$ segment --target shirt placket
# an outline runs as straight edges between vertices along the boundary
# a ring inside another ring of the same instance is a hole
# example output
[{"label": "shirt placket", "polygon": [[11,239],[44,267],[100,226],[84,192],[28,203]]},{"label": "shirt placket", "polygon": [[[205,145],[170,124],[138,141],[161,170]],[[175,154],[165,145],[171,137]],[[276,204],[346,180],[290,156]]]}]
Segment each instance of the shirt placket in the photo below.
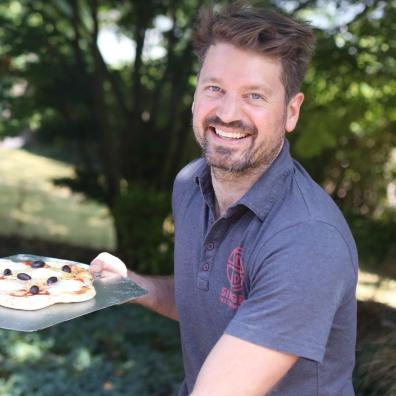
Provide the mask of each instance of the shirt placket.
[{"label": "shirt placket", "polygon": [[197,281],[197,286],[200,290],[207,291],[209,290],[210,282],[210,277],[211,271],[213,267],[215,258],[224,233],[226,219],[222,218],[217,221],[210,227],[209,231],[204,239],[202,246],[202,253],[198,272]]}]

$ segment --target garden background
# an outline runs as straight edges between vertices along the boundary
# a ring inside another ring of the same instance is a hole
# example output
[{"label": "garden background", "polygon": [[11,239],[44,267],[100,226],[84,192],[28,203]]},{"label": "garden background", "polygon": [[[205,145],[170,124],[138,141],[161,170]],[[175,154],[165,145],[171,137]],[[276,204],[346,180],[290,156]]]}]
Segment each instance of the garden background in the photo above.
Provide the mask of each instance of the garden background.
[{"label": "garden background", "polygon": [[[191,133],[191,105],[197,67],[191,45],[191,31],[200,6],[210,2],[192,0],[1,0],[0,10],[0,255],[30,253],[88,262],[103,249],[115,253],[133,268],[144,273],[169,274],[172,270],[173,223],[170,213],[170,193],[173,179],[179,168],[200,154]],[[334,199],[347,217],[357,241],[360,257],[358,346],[354,382],[359,396],[396,396],[396,1],[312,0],[288,1],[254,1],[310,21],[317,36],[316,50],[303,87],[306,97],[299,126],[290,138],[293,154]],[[0,396],[92,395],[173,395],[183,376],[177,324],[134,306],[118,306],[35,333],[0,330]]]}]

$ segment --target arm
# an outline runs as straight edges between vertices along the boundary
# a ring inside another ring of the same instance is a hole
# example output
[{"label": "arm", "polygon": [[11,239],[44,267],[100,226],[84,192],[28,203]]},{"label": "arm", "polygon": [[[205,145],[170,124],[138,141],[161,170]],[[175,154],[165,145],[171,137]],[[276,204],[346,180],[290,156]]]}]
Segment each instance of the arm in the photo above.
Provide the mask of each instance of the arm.
[{"label": "arm", "polygon": [[148,294],[130,301],[132,303],[137,303],[164,316],[168,317],[175,320],[178,320],[174,294],[174,283],[173,276],[163,277],[155,277],[143,276],[127,269],[126,265],[118,258],[108,253],[102,252],[91,262],[90,271],[93,273],[109,272],[118,274],[122,276],[127,277],[148,291]]},{"label": "arm", "polygon": [[273,387],[288,371],[294,364],[299,359],[295,356],[266,348],[249,342],[227,334],[224,334],[219,340],[210,353],[204,363],[199,373],[194,389],[190,396],[205,396],[209,395],[224,396],[262,396],[267,394]]}]

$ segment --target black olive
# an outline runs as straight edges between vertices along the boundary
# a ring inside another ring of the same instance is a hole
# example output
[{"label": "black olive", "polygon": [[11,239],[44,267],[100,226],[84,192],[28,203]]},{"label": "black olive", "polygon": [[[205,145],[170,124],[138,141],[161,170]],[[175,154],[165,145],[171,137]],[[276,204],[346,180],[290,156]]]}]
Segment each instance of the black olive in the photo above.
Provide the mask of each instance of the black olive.
[{"label": "black olive", "polygon": [[69,273],[71,273],[71,269],[69,265],[65,265],[62,267],[62,271]]},{"label": "black olive", "polygon": [[3,275],[8,276],[8,275],[12,275],[12,271],[11,270],[7,268],[7,270],[6,268],[3,272]]},{"label": "black olive", "polygon": [[47,279],[47,285],[50,285],[56,283],[58,280],[58,278],[54,276],[53,276]]},{"label": "black olive", "polygon": [[31,267],[34,268],[41,268],[45,266],[45,262],[41,260],[36,260],[32,262]]},{"label": "black olive", "polygon": [[38,294],[39,292],[39,287],[35,285],[33,285],[32,287],[31,285],[30,292],[33,294]]},{"label": "black olive", "polygon": [[32,277],[25,273],[18,273],[17,276],[18,279],[23,280],[30,280],[31,278]]}]

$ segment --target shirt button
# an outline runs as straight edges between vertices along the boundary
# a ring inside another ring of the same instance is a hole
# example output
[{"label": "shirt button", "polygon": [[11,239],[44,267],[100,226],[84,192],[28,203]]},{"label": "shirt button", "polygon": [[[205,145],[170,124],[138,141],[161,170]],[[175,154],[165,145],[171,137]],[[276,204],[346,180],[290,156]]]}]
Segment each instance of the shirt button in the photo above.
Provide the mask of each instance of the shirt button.
[{"label": "shirt button", "polygon": [[205,291],[209,290],[209,281],[205,279],[199,278],[198,277],[197,286],[198,288]]},{"label": "shirt button", "polygon": [[208,271],[209,269],[209,263],[208,265],[207,263],[203,265],[202,268],[203,271]]},{"label": "shirt button", "polygon": [[214,248],[214,243],[213,242],[209,242],[208,244],[207,242],[207,249],[209,250],[213,250]]}]

